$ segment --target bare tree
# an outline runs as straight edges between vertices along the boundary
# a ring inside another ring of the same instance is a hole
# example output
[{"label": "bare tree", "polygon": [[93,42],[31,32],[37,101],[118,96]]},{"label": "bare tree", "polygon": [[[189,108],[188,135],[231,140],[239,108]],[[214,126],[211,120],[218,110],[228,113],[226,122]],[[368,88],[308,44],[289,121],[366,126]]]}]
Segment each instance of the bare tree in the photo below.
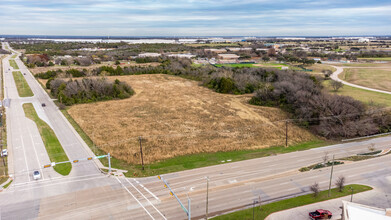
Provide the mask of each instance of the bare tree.
[{"label": "bare tree", "polygon": [[322,156],[323,164],[326,164],[328,162],[329,158],[328,154],[330,153],[326,152],[325,151],[323,158]]},{"label": "bare tree", "polygon": [[368,150],[372,152],[374,152],[376,150],[375,145],[374,143],[371,143],[369,147],[368,145]]},{"label": "bare tree", "polygon": [[339,192],[342,192],[344,188],[345,184],[345,177],[343,176],[339,176],[335,183],[335,184],[338,188]]},{"label": "bare tree", "polygon": [[344,84],[341,82],[334,80],[333,79],[330,83],[330,84],[334,90],[336,92],[343,87]]},{"label": "bare tree", "polygon": [[317,197],[318,196],[320,191],[319,184],[315,182],[314,184],[310,186],[310,190],[314,193],[314,197]]}]

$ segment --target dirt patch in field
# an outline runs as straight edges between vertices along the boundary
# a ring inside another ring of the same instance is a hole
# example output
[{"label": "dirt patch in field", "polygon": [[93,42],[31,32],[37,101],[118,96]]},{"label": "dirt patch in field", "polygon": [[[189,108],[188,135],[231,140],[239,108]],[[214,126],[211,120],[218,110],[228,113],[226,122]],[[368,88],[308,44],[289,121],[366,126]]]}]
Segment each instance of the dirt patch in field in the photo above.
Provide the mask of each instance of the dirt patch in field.
[{"label": "dirt patch in field", "polygon": [[[243,96],[220,94],[201,86],[196,82],[173,76],[165,75],[134,75],[130,76],[124,76],[108,77],[113,80],[117,79],[128,82],[137,93],[132,97],[128,99],[77,105],[71,107],[68,112],[98,146],[118,158],[131,163],[140,163],[138,136],[143,136],[144,159],[148,163],[181,155],[205,152],[230,151],[241,149],[253,149],[285,144],[285,123],[280,121],[286,118],[285,113],[276,108],[253,106],[246,103],[251,96],[247,95]],[[290,124],[289,134],[289,143],[293,144],[314,139],[312,133]]]}]

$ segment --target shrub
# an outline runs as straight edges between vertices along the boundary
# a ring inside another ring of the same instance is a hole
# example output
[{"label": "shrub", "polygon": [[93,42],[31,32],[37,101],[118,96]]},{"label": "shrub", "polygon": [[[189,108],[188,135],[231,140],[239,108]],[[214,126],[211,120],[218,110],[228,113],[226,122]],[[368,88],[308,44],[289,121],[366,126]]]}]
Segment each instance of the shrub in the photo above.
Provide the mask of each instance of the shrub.
[{"label": "shrub", "polygon": [[345,178],[344,176],[340,176],[336,181],[335,185],[336,185],[340,193],[341,192],[342,192],[344,188],[345,184]]},{"label": "shrub", "polygon": [[310,190],[314,193],[313,195],[315,198],[318,197],[320,190],[319,184],[315,182],[314,184],[310,186]]}]

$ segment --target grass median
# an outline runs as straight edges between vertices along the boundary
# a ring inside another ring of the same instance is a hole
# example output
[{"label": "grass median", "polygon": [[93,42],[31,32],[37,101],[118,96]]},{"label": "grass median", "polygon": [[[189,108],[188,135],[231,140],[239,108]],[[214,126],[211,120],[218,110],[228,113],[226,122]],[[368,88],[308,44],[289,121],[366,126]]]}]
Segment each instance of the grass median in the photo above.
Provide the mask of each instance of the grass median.
[{"label": "grass median", "polygon": [[368,186],[355,184],[345,186],[343,192],[339,192],[337,188],[333,188],[331,191],[331,195],[332,196],[328,197],[328,190],[321,191],[317,197],[315,197],[311,194],[300,196],[275,202],[270,203],[265,205],[261,205],[261,211],[258,205],[254,210],[251,208],[243,210],[220,216],[214,218],[212,219],[218,220],[222,219],[226,220],[235,219],[253,219],[253,210],[254,212],[254,219],[265,219],[269,215],[276,212],[297,207],[328,200],[342,197],[347,196],[351,194],[351,187],[353,190],[354,194],[370,190],[372,190],[372,188]]},{"label": "grass median", "polygon": [[10,66],[14,68],[15,69],[19,69],[19,68],[15,60],[9,60]]},{"label": "grass median", "polygon": [[[2,141],[3,146],[2,149],[6,149],[7,147],[7,142],[6,123],[6,114],[2,114],[0,119],[1,121],[1,125],[0,127],[1,131],[1,135],[0,137]],[[4,164],[3,161],[0,161],[0,184],[4,183],[7,179],[8,181],[8,162],[7,157],[4,158]],[[4,56],[3,56],[1,57],[0,58],[0,73],[1,71],[0,80],[2,84],[3,82],[3,60]],[[2,86],[1,90],[0,99],[3,100],[4,98],[4,89]],[[2,107],[0,108],[1,112],[4,112],[4,107]]]},{"label": "grass median", "polygon": [[[26,104],[22,104],[27,118],[33,120],[36,124],[43,140],[45,146],[50,159],[53,162],[60,162],[69,160],[65,152],[57,138],[54,132],[47,123],[40,119],[37,114],[31,102]],[[65,163],[63,164],[59,164],[53,167],[55,171],[62,175],[67,175],[71,172],[72,167],[71,163]]]},{"label": "grass median", "polygon": [[30,97],[34,95],[32,91],[27,82],[23,76],[20,71],[13,71],[13,76],[17,89],[18,93],[20,97]]}]

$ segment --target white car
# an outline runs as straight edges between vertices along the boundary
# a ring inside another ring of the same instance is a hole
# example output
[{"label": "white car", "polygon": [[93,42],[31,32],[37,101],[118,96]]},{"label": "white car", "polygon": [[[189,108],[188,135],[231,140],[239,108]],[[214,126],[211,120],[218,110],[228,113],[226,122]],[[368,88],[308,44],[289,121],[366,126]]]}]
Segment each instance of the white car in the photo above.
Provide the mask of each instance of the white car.
[{"label": "white car", "polygon": [[8,153],[7,149],[3,149],[1,152],[1,157],[5,157],[8,156]]},{"label": "white car", "polygon": [[37,170],[36,169],[33,173],[33,176],[34,180],[37,180],[41,178],[41,175],[39,171]]}]

